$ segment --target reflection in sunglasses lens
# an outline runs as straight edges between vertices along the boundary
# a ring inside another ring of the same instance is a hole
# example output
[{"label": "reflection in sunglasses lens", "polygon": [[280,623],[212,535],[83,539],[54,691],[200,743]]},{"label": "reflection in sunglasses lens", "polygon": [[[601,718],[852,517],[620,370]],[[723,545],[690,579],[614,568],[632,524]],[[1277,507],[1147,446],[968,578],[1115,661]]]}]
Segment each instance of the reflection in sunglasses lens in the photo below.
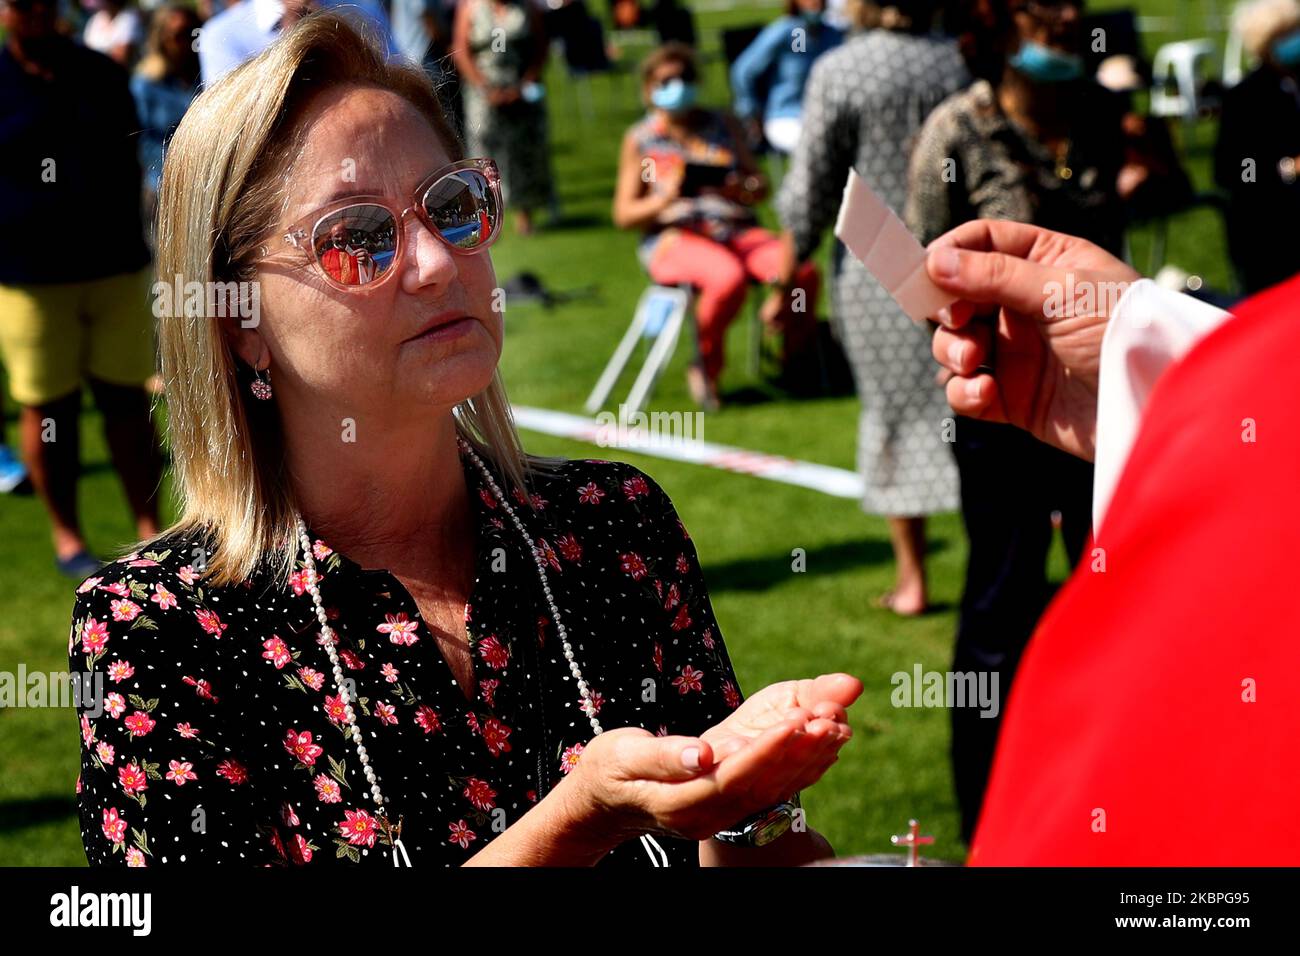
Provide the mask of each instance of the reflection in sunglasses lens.
[{"label": "reflection in sunglasses lens", "polygon": [[359,204],[334,212],[320,221],[314,230],[313,243],[320,264],[332,279],[344,286],[359,286],[379,279],[393,263],[396,245],[396,230],[392,213],[381,205]]},{"label": "reflection in sunglasses lens", "polygon": [[434,183],[424,196],[425,212],[447,242],[460,248],[471,249],[485,243],[493,233],[499,213],[496,207],[495,196],[486,177],[478,170],[464,170],[447,176]]}]

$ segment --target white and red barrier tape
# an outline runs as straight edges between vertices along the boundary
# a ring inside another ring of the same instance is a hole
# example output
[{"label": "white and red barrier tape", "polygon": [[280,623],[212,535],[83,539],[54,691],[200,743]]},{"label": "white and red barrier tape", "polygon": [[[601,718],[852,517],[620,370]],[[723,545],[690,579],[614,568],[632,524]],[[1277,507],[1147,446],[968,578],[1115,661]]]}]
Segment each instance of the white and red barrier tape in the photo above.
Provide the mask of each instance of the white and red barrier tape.
[{"label": "white and red barrier tape", "polygon": [[523,429],[563,438],[631,451],[649,456],[684,462],[757,477],[810,489],[840,498],[859,499],[863,496],[863,481],[856,472],[747,449],[673,436],[664,436],[645,429],[619,429],[594,419],[547,409],[513,406],[516,424]]}]

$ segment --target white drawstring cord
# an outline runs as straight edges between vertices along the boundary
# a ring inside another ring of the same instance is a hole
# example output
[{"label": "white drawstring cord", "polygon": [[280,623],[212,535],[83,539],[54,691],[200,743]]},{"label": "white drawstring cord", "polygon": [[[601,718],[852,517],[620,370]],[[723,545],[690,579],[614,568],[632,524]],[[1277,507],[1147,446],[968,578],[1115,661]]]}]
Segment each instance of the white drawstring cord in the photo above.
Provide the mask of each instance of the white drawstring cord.
[{"label": "white drawstring cord", "polygon": [[[653,866],[658,867],[665,867],[669,866],[668,858],[666,853],[650,834],[644,834],[639,838],[642,844],[650,856]],[[657,850],[662,860],[656,859],[654,851]]]}]

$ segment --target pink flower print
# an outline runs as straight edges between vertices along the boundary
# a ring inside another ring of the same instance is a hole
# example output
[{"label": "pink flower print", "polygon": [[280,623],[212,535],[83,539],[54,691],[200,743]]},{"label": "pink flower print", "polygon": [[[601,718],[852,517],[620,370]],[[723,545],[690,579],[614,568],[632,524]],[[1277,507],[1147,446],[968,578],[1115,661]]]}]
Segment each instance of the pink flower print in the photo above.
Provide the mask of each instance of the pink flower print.
[{"label": "pink flower print", "polygon": [[562,773],[567,774],[571,772],[577,765],[584,748],[583,743],[577,743],[572,746],[564,750],[560,759],[560,769]]},{"label": "pink flower print", "polygon": [[191,762],[184,761],[170,760],[168,773],[166,775],[166,779],[175,781],[178,786],[184,785],[187,781],[191,781],[197,779],[197,775],[193,771]]},{"label": "pink flower print", "polygon": [[93,617],[87,617],[82,632],[82,649],[84,653],[92,655],[102,653],[109,639],[107,623],[98,621]]},{"label": "pink flower print", "polygon": [[284,748],[301,763],[309,767],[314,765],[315,761],[323,752],[323,748],[313,742],[313,737],[310,731],[297,732],[290,728],[286,733],[283,743]]},{"label": "pink flower print", "polygon": [[449,825],[450,834],[448,842],[460,845],[462,849],[467,848],[476,837],[475,833],[469,828],[465,820],[461,819]]},{"label": "pink flower print", "polygon": [[396,615],[386,614],[386,622],[377,626],[376,630],[381,633],[388,634],[392,643],[399,645],[412,646],[418,641],[418,637],[415,633],[419,622],[414,620],[410,620],[405,612],[401,612]]},{"label": "pink flower print", "polygon": [[395,725],[399,722],[396,713],[396,706],[383,701],[377,701],[375,707],[375,714],[384,725]]},{"label": "pink flower print", "polygon": [[195,611],[195,615],[205,632],[213,635],[219,639],[228,625],[220,621],[219,617],[216,613],[206,609]]},{"label": "pink flower print", "polygon": [[422,704],[417,708],[414,718],[416,724],[420,726],[424,733],[431,734],[438,732],[441,728],[441,722],[439,717],[435,710],[427,705]]},{"label": "pink flower print", "polygon": [[345,837],[351,845],[358,846],[373,847],[378,830],[375,819],[365,810],[345,810],[345,822],[338,824],[339,831]]},{"label": "pink flower print", "polygon": [[545,539],[538,538],[537,551],[543,562],[557,571],[561,571],[562,567],[554,549]]},{"label": "pink flower print", "polygon": [[110,765],[114,762],[115,752],[114,747],[106,742],[100,742],[97,747],[97,757],[103,764]]},{"label": "pink flower print", "polygon": [[702,682],[703,672],[694,668],[688,664],[682,668],[680,676],[673,679],[672,684],[678,688],[680,694],[684,695],[692,691],[702,691]]},{"label": "pink flower print", "polygon": [[158,565],[157,561],[150,559],[145,559],[141,558],[128,562],[128,567],[149,567]]},{"label": "pink flower print", "polygon": [[588,688],[589,699],[580,699],[579,706],[583,713],[589,717],[598,714],[600,709],[604,702],[603,694]]},{"label": "pink flower print", "polygon": [[622,482],[622,487],[624,494],[629,501],[634,500],[638,497],[649,494],[649,488],[647,483],[643,477],[639,476],[627,479]]},{"label": "pink flower print", "polygon": [[592,481],[578,489],[579,502],[585,504],[598,505],[606,493]]},{"label": "pink flower print", "polygon": [[161,582],[155,582],[154,587],[154,594],[150,597],[150,601],[157,604],[160,610],[166,610],[176,607],[178,603],[175,595],[163,586]]},{"label": "pink flower print", "polygon": [[635,580],[640,580],[648,575],[648,569],[644,561],[639,554],[634,552],[620,555],[621,566],[621,570],[625,573],[629,575]]},{"label": "pink flower print", "polygon": [[146,868],[146,861],[144,853],[137,847],[132,847],[126,848],[126,860],[128,868]]},{"label": "pink flower print", "polygon": [[741,704],[741,698],[738,690],[732,682],[729,680],[723,683],[722,690],[726,705],[731,709],[735,709]]},{"label": "pink flower print", "polygon": [[189,564],[178,569],[177,574],[178,579],[187,586],[191,586],[199,579],[199,575]]},{"label": "pink flower print", "polygon": [[496,635],[490,635],[479,643],[479,655],[493,670],[502,670],[507,667],[509,660],[509,651],[499,640]]},{"label": "pink flower print", "polygon": [[538,494],[534,493],[529,495],[529,502],[534,509],[539,511],[544,510],[548,502]]},{"label": "pink flower print", "polygon": [[497,501],[494,495],[488,489],[480,488],[478,491],[479,497],[485,506],[490,509],[497,509]]},{"label": "pink flower print", "polygon": [[264,651],[261,656],[271,662],[277,670],[282,669],[292,661],[292,656],[287,645],[282,638],[274,634],[263,642]]},{"label": "pink flower print", "polygon": [[482,730],[477,715],[471,711],[467,716],[467,725],[471,731],[476,734],[481,734]]},{"label": "pink flower print", "polygon": [[84,580],[76,589],[76,593],[83,594],[91,590],[104,579],[101,577],[91,577]]},{"label": "pink flower print", "polygon": [[675,567],[678,574],[685,575],[689,573],[691,569],[689,563],[684,554],[679,554],[675,563]]},{"label": "pink flower print", "polygon": [[124,723],[132,735],[136,737],[143,737],[153,730],[157,722],[151,718],[148,713],[138,709],[131,715],[124,719]]},{"label": "pink flower print", "polygon": [[399,676],[399,670],[390,662],[385,662],[381,668],[381,672],[384,676],[386,681],[390,683],[396,683]]},{"label": "pink flower print", "polygon": [[338,781],[324,773],[319,773],[313,780],[319,801],[326,803],[341,803],[341,786]]},{"label": "pink flower print", "polygon": [[280,808],[280,819],[283,825],[287,827],[294,827],[299,825],[300,821],[291,803],[287,801],[282,801]]},{"label": "pink flower print", "polygon": [[713,650],[715,646],[715,641],[712,628],[706,628],[702,636],[702,642],[706,649]]},{"label": "pink flower print", "polygon": [[105,702],[105,710],[114,719],[120,718],[127,706],[125,698],[118,692],[113,692],[106,695]]},{"label": "pink flower print", "polygon": [[312,545],[313,558],[318,561],[323,560],[330,556],[334,552],[331,548],[318,538]]},{"label": "pink flower print", "polygon": [[486,703],[490,708],[495,706],[494,699],[495,692],[501,682],[497,679],[493,678],[483,679],[479,684],[480,693]]},{"label": "pink flower print", "polygon": [[566,533],[558,538],[556,543],[564,560],[574,563],[579,563],[582,556],[583,550],[581,545],[572,533]]},{"label": "pink flower print", "polygon": [[215,771],[218,776],[223,778],[233,785],[239,785],[247,782],[248,776],[246,768],[236,760],[227,758],[219,763]]},{"label": "pink flower print", "polygon": [[519,505],[527,505],[529,502],[529,498],[522,489],[517,487],[512,490],[511,495]]},{"label": "pink flower print", "polygon": [[211,684],[205,679],[195,679],[187,675],[182,677],[182,682],[188,685],[195,687],[196,695],[203,699],[216,703],[220,700],[213,694]]},{"label": "pink flower print", "polygon": [[365,665],[363,661],[350,649],[343,649],[339,651],[339,656],[346,667],[350,670],[357,670],[364,669]]},{"label": "pink flower print", "polygon": [[307,568],[303,568],[292,573],[289,578],[289,583],[295,595],[300,596],[306,592],[313,585],[318,583],[320,579],[319,573]]},{"label": "pink flower print", "polygon": [[665,724],[661,724],[657,730],[655,735],[661,737],[665,737],[669,735],[668,729]]},{"label": "pink flower print", "polygon": [[661,643],[655,641],[653,653],[653,661],[657,671],[663,672],[663,648]]},{"label": "pink flower print", "polygon": [[108,585],[101,585],[100,590],[113,594],[120,598],[124,598],[130,596],[130,588],[122,581],[118,581]]},{"label": "pink flower print", "polygon": [[325,711],[329,720],[337,725],[342,726],[347,720],[347,710],[348,706],[341,694],[336,696],[331,696],[327,695],[325,699]]},{"label": "pink flower print", "polygon": [[472,777],[467,780],[463,794],[474,807],[482,811],[487,811],[494,808],[497,794],[487,782],[478,778]]},{"label": "pink flower print", "polygon": [[195,739],[198,735],[198,729],[194,727],[188,722],[176,725],[175,730],[183,739]]},{"label": "pink flower print", "polygon": [[313,851],[309,843],[302,835],[295,833],[288,847],[289,856],[296,865],[304,865],[310,862],[313,855]]},{"label": "pink flower print", "polygon": [[130,678],[135,673],[132,665],[126,661],[114,661],[109,666],[107,670],[109,679],[116,683]]},{"label": "pink flower print", "polygon": [[115,808],[105,808],[103,812],[102,827],[103,835],[113,844],[125,844],[126,822]]},{"label": "pink flower print", "polygon": [[118,773],[119,783],[125,793],[132,796],[146,789],[148,785],[145,772],[141,770],[137,763],[133,762],[120,768]]},{"label": "pink flower print", "polygon": [[511,729],[493,716],[482,725],[482,735],[491,756],[498,757],[503,752],[512,750],[507,739],[511,733]]},{"label": "pink flower print", "polygon": [[671,624],[671,628],[676,631],[680,631],[690,626],[692,622],[687,605],[681,605]]},{"label": "pink flower print", "polygon": [[669,588],[664,600],[664,610],[670,610],[680,604],[680,591],[677,584],[673,583]]},{"label": "pink flower print", "polygon": [[83,743],[87,748],[95,739],[95,734],[87,716],[83,713],[80,718],[80,724]]},{"label": "pink flower print", "polygon": [[300,667],[297,672],[299,679],[308,687],[313,690],[318,691],[323,687],[324,677],[323,673],[307,667]]}]

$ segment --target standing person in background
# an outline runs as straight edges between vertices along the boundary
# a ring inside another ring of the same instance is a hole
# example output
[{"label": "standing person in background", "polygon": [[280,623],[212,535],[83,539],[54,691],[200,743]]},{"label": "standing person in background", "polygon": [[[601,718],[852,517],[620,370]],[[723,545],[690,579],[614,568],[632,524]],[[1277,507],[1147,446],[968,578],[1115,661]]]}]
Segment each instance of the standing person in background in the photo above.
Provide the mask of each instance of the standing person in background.
[{"label": "standing person in background", "polygon": [[83,41],[86,47],[109,56],[124,67],[130,68],[136,60],[144,34],[144,28],[138,11],[126,0],[100,0],[100,7],[89,19],[84,30]]},{"label": "standing person in background", "polygon": [[33,484],[49,510],[57,569],[72,578],[82,579],[100,564],[87,552],[77,514],[81,380],[85,377],[100,408],[111,459],[124,485],[138,535],[156,535],[162,462],[144,385],[154,372],[155,349],[149,304],[150,258],[141,223],[141,174],[134,137],[139,125],[124,69],[105,56],[79,46],[55,30],[55,4],[47,0],[0,0],[0,21],[8,37],[0,55],[0,349],[13,399],[20,405],[20,442]]},{"label": "standing person in background", "polygon": [[[759,142],[758,129],[772,147],[784,154],[792,153],[799,139],[804,88],[813,62],[823,53],[839,44],[843,36],[840,30],[823,21],[826,0],[787,0],[784,15],[766,27],[733,63],[730,78],[736,116],[751,125],[751,142]],[[768,83],[765,100],[761,102],[758,87],[763,80]]]},{"label": "standing person in background", "polygon": [[196,45],[196,34],[202,22],[193,8],[179,3],[167,3],[153,13],[146,53],[129,82],[141,123],[140,153],[145,179],[144,209],[146,222],[151,233],[161,175],[164,149],[197,91],[200,69]]},{"label": "standing person in background", "polygon": [[[936,4],[920,0],[896,3],[885,10],[873,3],[853,2],[849,8],[858,32],[814,64],[804,99],[803,131],[776,204],[787,233],[782,281],[813,254],[837,215],[848,171],[854,168],[896,211],[901,211],[906,200],[908,147],[929,111],[970,80],[955,44],[928,36]],[[864,481],[863,511],[887,517],[896,565],[896,585],[876,603],[907,617],[927,610],[925,561],[925,516],[957,507],[957,474],[944,438],[944,420],[952,415],[936,381],[927,332],[914,324],[863,266],[837,243],[832,260],[832,320],[849,357],[862,406],[858,435],[858,467]]]},{"label": "standing person in background", "polygon": [[552,204],[552,180],[544,87],[540,82],[549,46],[539,11],[530,0],[459,0],[453,27],[453,55],[462,83],[465,112],[465,133],[469,154],[494,157],[500,170],[507,205],[516,209],[516,229],[521,236],[533,232],[535,210]]},{"label": "standing person in background", "polygon": [[[762,312],[764,323],[784,331],[785,367],[808,348],[816,331],[816,300],[820,278],[809,261],[775,280],[786,256],[781,238],[759,226],[753,207],[767,195],[768,187],[745,144],[739,124],[727,113],[696,105],[698,67],[692,49],[674,41],[651,52],[642,65],[642,91],[649,113],[624,134],[611,219],[617,227],[643,231],[637,254],[653,281],[663,285],[689,284],[698,293],[694,308],[699,359],[688,367],[688,384],[694,401],[707,411],[719,408],[718,383],[723,368],[725,331],[745,303],[750,279],[773,284]],[[797,289],[804,307],[795,307]]]},{"label": "standing person in background", "polygon": [[391,0],[391,17],[394,42],[401,53],[414,62],[421,65],[429,75],[450,118],[454,118],[456,131],[463,134],[463,112],[458,79],[451,54],[451,26],[455,3],[442,0]]},{"label": "standing person in background", "polygon": [[[967,220],[980,218],[1013,220],[1083,237],[1117,256],[1122,248],[1126,216],[1118,186],[1125,169],[1122,100],[1084,76],[1081,55],[1080,9],[1076,0],[983,0],[964,6],[965,19],[955,25],[977,81],[935,109],[921,130],[912,158],[906,222],[924,244]],[[952,670],[997,673],[1001,714],[1021,655],[1050,596],[1045,566],[1053,535],[1053,513],[1058,512],[1070,567],[1082,557],[1091,527],[1092,466],[1011,426],[958,416],[953,447],[960,473],[962,515],[970,545]],[[952,756],[964,840],[969,841],[980,809],[1000,722],[971,708],[952,708]]]},{"label": "standing person in background", "polygon": [[1256,0],[1239,6],[1233,14],[1248,53],[1259,61],[1258,67],[1225,94],[1215,158],[1215,179],[1229,195],[1228,238],[1230,253],[1244,292],[1250,295],[1300,272],[1300,243],[1277,240],[1277,225],[1296,222],[1300,215],[1300,4],[1295,0]]},{"label": "standing person in background", "polygon": [[284,31],[315,10],[339,7],[341,12],[351,17],[360,28],[375,35],[390,56],[397,53],[385,4],[382,0],[241,0],[228,5],[205,24],[199,51],[203,86],[209,86],[222,76],[262,50]]}]

